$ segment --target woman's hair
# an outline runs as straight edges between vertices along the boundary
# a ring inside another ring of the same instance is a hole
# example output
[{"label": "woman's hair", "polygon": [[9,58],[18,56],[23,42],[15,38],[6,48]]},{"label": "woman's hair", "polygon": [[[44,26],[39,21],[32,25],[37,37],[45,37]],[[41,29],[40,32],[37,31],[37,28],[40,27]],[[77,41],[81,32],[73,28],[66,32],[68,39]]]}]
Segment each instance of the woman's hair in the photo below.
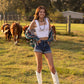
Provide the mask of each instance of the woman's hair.
[{"label": "woman's hair", "polygon": [[37,7],[37,8],[35,12],[34,19],[34,20],[38,20],[39,18],[39,13],[41,9],[44,9],[45,11],[45,18],[47,16],[47,12],[45,7],[44,6],[41,6]]}]

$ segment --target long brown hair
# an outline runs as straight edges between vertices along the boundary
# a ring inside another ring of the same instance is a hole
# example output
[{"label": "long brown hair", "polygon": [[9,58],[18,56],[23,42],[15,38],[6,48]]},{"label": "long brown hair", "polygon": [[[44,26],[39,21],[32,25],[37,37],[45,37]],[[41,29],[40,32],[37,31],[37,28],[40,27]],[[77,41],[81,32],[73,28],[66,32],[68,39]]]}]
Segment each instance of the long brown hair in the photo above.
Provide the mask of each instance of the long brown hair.
[{"label": "long brown hair", "polygon": [[34,19],[34,20],[38,20],[39,18],[39,16],[38,16],[41,9],[44,9],[45,11],[45,18],[47,16],[47,12],[45,7],[44,6],[40,6],[38,7],[37,8],[35,12]]}]

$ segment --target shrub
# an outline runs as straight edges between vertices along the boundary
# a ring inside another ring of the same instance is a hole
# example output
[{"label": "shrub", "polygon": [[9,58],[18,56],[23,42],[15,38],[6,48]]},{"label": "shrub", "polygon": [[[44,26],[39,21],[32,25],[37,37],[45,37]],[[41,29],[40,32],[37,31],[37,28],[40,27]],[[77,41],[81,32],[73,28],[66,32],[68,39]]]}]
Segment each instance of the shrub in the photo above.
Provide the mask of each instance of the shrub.
[{"label": "shrub", "polygon": [[54,22],[58,22],[56,23],[63,22],[64,24],[65,20],[61,12],[57,11],[53,13],[49,13],[51,14],[49,16],[51,21]]}]

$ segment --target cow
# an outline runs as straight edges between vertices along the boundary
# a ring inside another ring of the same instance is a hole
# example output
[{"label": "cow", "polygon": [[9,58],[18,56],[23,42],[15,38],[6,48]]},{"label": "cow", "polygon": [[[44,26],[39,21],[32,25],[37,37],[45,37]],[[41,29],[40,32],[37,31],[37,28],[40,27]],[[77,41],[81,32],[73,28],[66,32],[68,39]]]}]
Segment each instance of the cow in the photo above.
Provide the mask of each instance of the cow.
[{"label": "cow", "polygon": [[[24,33],[25,35],[27,28],[28,30],[29,25],[25,25],[23,28]],[[31,42],[30,41],[30,39],[26,39],[25,37],[27,43]]]},{"label": "cow", "polygon": [[52,27],[53,36],[53,40],[56,41],[56,30],[54,25],[50,26]]},{"label": "cow", "polygon": [[22,26],[18,23],[12,23],[10,27],[10,30],[14,40],[15,44],[16,46],[21,36],[22,32]]},{"label": "cow", "polygon": [[5,35],[6,40],[10,41],[12,36],[11,32],[10,31],[10,25],[7,23],[6,23],[1,26],[1,30]]},{"label": "cow", "polygon": [[27,29],[28,29],[29,25],[27,25],[23,27],[24,35]]}]

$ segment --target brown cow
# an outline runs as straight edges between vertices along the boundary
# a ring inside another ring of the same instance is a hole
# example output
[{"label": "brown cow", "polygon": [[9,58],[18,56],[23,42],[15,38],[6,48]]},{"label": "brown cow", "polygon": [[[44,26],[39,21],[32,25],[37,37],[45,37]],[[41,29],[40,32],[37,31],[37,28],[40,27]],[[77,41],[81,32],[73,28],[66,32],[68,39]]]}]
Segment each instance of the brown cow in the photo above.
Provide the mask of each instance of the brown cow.
[{"label": "brown cow", "polygon": [[53,35],[54,41],[56,41],[56,30],[54,25],[50,26],[52,27]]},{"label": "brown cow", "polygon": [[20,37],[21,37],[22,31],[22,26],[18,23],[12,23],[11,28],[10,26],[11,33],[14,39],[15,43],[15,46],[18,42]]},{"label": "brown cow", "polygon": [[28,29],[29,25],[27,25],[23,27],[24,35],[27,29]]},{"label": "brown cow", "polygon": [[11,35],[10,29],[10,25],[6,23],[1,26],[1,30],[5,35],[6,40],[10,41],[11,39],[12,33]]},{"label": "brown cow", "polygon": [[[28,29],[29,25],[27,25],[23,27],[24,34],[25,34],[27,29]],[[29,42],[30,40],[31,39],[26,39],[26,42]]]}]

